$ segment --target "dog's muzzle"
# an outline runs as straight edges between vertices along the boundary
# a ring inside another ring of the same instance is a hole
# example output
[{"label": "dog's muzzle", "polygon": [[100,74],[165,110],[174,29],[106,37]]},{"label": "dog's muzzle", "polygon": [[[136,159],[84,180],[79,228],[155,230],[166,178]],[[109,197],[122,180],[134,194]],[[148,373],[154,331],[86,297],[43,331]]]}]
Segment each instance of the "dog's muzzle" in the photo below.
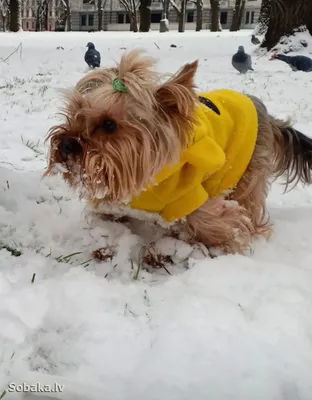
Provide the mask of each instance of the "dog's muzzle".
[{"label": "dog's muzzle", "polygon": [[82,151],[82,147],[77,140],[70,138],[65,138],[63,139],[62,139],[59,146],[59,150],[62,157],[62,158],[66,160],[70,155],[79,155]]}]

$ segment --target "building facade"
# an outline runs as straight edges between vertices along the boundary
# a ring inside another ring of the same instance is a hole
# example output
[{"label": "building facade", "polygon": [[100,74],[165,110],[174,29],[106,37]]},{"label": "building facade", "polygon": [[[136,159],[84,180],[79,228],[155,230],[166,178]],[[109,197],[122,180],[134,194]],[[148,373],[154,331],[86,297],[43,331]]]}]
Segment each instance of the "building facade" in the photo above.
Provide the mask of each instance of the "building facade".
[{"label": "building facade", "polygon": [[[70,0],[72,31],[94,31],[98,30],[98,0]],[[130,26],[129,15],[122,3],[129,2],[132,0],[102,0],[103,8],[103,30],[112,31],[130,31]],[[64,25],[62,22],[64,15],[64,0],[48,0],[48,30],[64,30]],[[38,0],[22,0],[22,28],[26,31],[35,31],[38,8]],[[257,22],[261,6],[261,0],[246,0],[241,29],[253,29]],[[220,0],[220,22],[223,29],[229,29],[231,25],[235,0]],[[159,23],[163,16],[163,0],[152,0],[151,25],[151,30],[159,30]],[[188,1],[186,11],[186,19],[185,30],[195,30],[196,12],[196,8],[195,3]],[[203,0],[203,29],[209,29],[211,16],[210,9],[210,0]],[[177,12],[170,4],[168,17],[170,30],[176,30],[178,27],[178,19]]]},{"label": "building facade", "polygon": [[[22,29],[25,31],[36,31],[36,24],[40,25],[39,26],[39,30],[44,30],[47,25],[47,30],[54,31],[57,27],[58,21],[61,21],[64,15],[64,5],[63,0],[21,0],[21,11]],[[9,11],[8,6],[6,10],[0,10],[0,14],[2,14],[0,20],[0,31],[8,30],[9,18]]]},{"label": "building facade", "polygon": [[[22,21],[22,29],[25,31],[35,31],[36,27],[37,17],[37,13],[39,13],[40,24],[44,23],[43,22],[43,15],[40,15],[44,12],[37,6],[40,5],[40,1],[36,0],[23,0],[22,3],[21,13]],[[51,0],[47,3],[48,7],[48,30],[55,31],[57,25],[57,21],[62,18],[64,12],[63,4],[62,0]],[[44,3],[42,1],[42,6]]]},{"label": "building facade", "polygon": [[[72,30],[77,31],[83,31],[98,30],[97,0],[73,0],[71,9],[72,15]],[[104,0],[103,30],[118,31],[126,31],[130,29],[129,15],[122,4],[120,0]],[[242,24],[242,29],[253,29],[257,22],[261,6],[261,0],[246,0],[245,9]],[[220,17],[222,28],[229,29],[231,25],[235,0],[220,0],[220,6],[221,10]],[[160,0],[152,0],[151,23],[151,30],[159,30],[159,23],[163,16],[163,2]],[[187,2],[185,30],[194,30],[196,18],[196,5],[192,2]],[[203,29],[210,29],[210,0],[203,0]],[[169,19],[170,29],[175,30],[178,28],[178,19],[177,12],[170,5],[168,19]]]}]

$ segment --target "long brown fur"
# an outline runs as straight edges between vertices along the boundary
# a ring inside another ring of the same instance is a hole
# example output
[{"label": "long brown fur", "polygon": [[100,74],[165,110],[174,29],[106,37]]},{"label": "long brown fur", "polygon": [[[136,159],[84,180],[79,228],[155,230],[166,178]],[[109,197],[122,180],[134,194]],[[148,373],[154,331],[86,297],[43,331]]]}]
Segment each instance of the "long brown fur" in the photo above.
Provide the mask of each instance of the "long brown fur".
[{"label": "long brown fur", "polygon": [[[194,82],[198,61],[187,64],[163,83],[156,73],[154,60],[143,56],[136,50],[122,57],[120,63],[113,67],[90,73],[80,80],[74,89],[65,95],[64,122],[51,128],[48,137],[50,144],[49,164],[45,176],[61,171],[68,184],[78,190],[83,198],[97,202],[117,204],[125,203],[143,190],[147,185],[155,182],[155,177],[166,165],[177,163],[181,153],[189,144],[194,124],[194,112],[199,103]],[[194,237],[209,247],[222,247],[227,253],[244,252],[250,245],[254,235],[269,237],[271,232],[266,206],[270,179],[285,176],[286,185],[301,182],[310,185],[312,181],[312,140],[292,128],[289,121],[281,121],[270,116],[261,100],[250,95],[258,114],[258,135],[255,150],[246,172],[236,187],[230,194],[209,200],[201,207],[187,217],[185,226]],[[82,150],[65,157],[61,150],[64,139],[71,139]],[[108,119],[118,121],[117,134],[109,135],[103,132],[103,121]],[[127,94],[113,90],[112,82],[117,76],[128,88]]]},{"label": "long brown fur", "polygon": [[[51,128],[48,137],[50,141],[50,154],[47,175],[54,173],[56,164],[65,164],[71,173],[64,173],[64,177],[71,186],[80,190],[83,198],[87,193],[89,197],[100,196],[103,189],[107,189],[106,199],[111,202],[123,201],[144,189],[152,181],[164,164],[175,164],[179,159],[180,151],[187,147],[192,131],[194,110],[198,101],[193,86],[192,77],[197,67],[197,62],[187,65],[183,69],[164,84],[155,84],[157,77],[153,70],[154,60],[148,57],[142,58],[139,52],[134,51],[124,56],[117,67],[89,74],[79,81],[75,89],[67,93],[65,97],[66,106],[63,113],[66,119],[64,123]],[[60,142],[65,137],[76,139],[84,149],[81,155],[64,162],[59,151]],[[104,135],[100,128],[101,122],[107,118],[118,120],[118,135]],[[114,90],[111,83],[116,76],[123,80],[129,91],[128,96]],[[105,153],[98,150],[105,148]],[[182,100],[177,103],[176,98]]]},{"label": "long brown fur", "polygon": [[[271,233],[271,229],[265,203],[269,187],[269,180],[273,173],[272,158],[276,151],[275,146],[276,142],[272,130],[272,126],[271,119],[265,107],[261,101],[255,97],[250,96],[257,110],[258,118],[258,133],[256,145],[253,156],[245,173],[235,189],[229,196],[227,200],[220,198],[209,200],[198,210],[191,214],[187,219],[190,230],[197,236],[202,236],[202,240],[208,247],[217,245],[227,252],[240,252],[248,249],[250,245],[252,236],[257,235],[268,237]],[[223,205],[219,213],[215,212],[216,206]],[[231,202],[227,201],[233,199],[236,203]],[[208,230],[212,233],[205,235]],[[203,233],[199,232],[203,228]],[[223,240],[227,237],[226,241]]]}]

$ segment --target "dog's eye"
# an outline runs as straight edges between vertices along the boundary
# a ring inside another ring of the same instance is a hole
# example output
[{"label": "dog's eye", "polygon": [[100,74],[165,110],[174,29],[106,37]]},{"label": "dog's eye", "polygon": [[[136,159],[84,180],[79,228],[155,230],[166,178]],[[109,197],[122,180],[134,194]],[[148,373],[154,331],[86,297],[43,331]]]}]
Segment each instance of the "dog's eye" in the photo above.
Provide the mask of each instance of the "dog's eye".
[{"label": "dog's eye", "polygon": [[115,132],[117,129],[117,125],[116,121],[110,119],[106,119],[100,124],[100,128],[104,130],[105,132],[110,134]]}]

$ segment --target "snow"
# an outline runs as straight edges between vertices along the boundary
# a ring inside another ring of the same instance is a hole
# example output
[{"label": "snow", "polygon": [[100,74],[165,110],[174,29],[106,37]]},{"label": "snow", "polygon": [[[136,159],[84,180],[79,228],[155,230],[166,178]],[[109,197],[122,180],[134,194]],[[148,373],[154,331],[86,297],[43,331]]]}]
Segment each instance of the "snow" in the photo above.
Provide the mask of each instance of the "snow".
[{"label": "snow", "polygon": [[[308,134],[312,132],[312,74],[294,72],[283,62],[269,60],[269,55],[258,56],[256,48],[250,42],[251,30],[231,34],[226,31],[215,33],[202,32],[129,34],[109,32],[101,33],[36,33],[0,34],[0,58],[5,59],[22,42],[21,49],[0,65],[0,221],[1,237],[0,266],[0,394],[12,383],[65,385],[63,393],[7,393],[4,398],[13,399],[57,398],[62,399],[167,400],[229,400],[237,399],[260,400],[311,400],[312,330],[312,249],[311,245],[312,189],[300,187],[285,195],[279,181],[274,184],[269,196],[268,205],[275,232],[269,241],[255,241],[248,256],[221,256],[210,260],[205,251],[173,238],[165,238],[163,229],[139,223],[130,228],[124,224],[102,220],[85,210],[85,206],[59,177],[41,179],[46,167],[47,147],[44,142],[48,129],[58,121],[56,114],[60,106],[59,89],[72,87],[87,70],[83,58],[87,42],[92,40],[101,53],[104,66],[114,65],[126,49],[143,48],[159,59],[159,71],[174,72],[184,63],[198,58],[200,62],[197,83],[201,90],[231,88],[260,96],[273,116],[293,118],[297,128]],[[155,248],[172,257],[174,264],[160,269],[138,269],[139,254],[144,244],[156,239]],[[240,44],[252,55],[255,72],[242,77],[231,66],[231,56]],[[112,258],[102,262],[92,259],[92,251],[107,246],[112,247]],[[20,257],[13,256],[6,248],[21,251]],[[312,52],[311,40],[302,54]]]}]

